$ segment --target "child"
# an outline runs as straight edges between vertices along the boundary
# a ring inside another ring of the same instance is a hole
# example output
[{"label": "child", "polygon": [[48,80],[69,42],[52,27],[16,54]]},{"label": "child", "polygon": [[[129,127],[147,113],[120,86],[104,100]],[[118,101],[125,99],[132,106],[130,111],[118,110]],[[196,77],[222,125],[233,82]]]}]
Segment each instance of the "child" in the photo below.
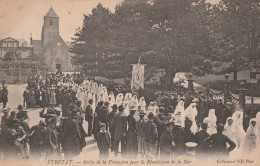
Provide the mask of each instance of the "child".
[{"label": "child", "polygon": [[100,153],[100,158],[105,158],[105,159],[109,157],[109,152],[110,140],[110,136],[108,132],[107,130],[106,132],[106,125],[105,123],[101,123],[100,126],[100,132],[98,132],[97,137],[97,143]]}]

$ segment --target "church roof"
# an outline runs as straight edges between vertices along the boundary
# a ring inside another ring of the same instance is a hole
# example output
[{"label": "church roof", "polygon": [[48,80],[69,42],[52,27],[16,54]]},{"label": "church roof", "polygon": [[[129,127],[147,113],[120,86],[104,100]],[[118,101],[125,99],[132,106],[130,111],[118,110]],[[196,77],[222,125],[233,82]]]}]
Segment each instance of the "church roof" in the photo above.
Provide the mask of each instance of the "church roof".
[{"label": "church roof", "polygon": [[32,44],[35,50],[40,51],[44,50],[43,49],[42,45],[42,41],[40,40],[32,40]]},{"label": "church roof", "polygon": [[52,7],[51,7],[48,12],[45,16],[46,17],[58,17],[56,13],[55,12]]}]

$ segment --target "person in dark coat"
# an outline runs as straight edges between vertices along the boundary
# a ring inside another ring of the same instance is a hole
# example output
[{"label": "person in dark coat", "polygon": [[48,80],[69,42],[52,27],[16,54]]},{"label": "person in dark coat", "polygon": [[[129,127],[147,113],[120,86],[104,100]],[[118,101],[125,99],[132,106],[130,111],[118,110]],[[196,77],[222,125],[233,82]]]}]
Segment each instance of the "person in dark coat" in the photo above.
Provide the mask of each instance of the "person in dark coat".
[{"label": "person in dark coat", "polygon": [[4,130],[3,132],[4,137],[2,138],[4,143],[4,146],[5,150],[3,151],[5,159],[13,159],[19,157],[21,158],[24,157],[24,154],[22,142],[26,139],[26,135],[24,130],[23,129],[20,125],[20,120],[16,118],[12,118],[10,124],[10,128],[7,128],[7,130]]},{"label": "person in dark coat", "polygon": [[23,94],[24,99],[23,104],[24,108],[25,106],[26,104],[26,108],[30,108],[29,95],[29,89],[27,86],[26,89]]},{"label": "person in dark coat", "polygon": [[121,105],[118,108],[119,112],[113,117],[112,121],[112,125],[115,126],[114,146],[114,150],[115,156],[118,156],[118,148],[120,141],[121,143],[121,157],[123,157],[125,156],[126,148],[126,139],[127,125],[127,121],[126,117],[123,112],[125,108]]},{"label": "person in dark coat", "polygon": [[153,122],[154,118],[154,116],[152,112],[151,111],[148,115],[148,120],[145,124],[144,122],[143,130],[145,135],[145,140],[144,144],[145,150],[145,155],[147,159],[153,159],[155,157],[157,149],[158,137],[158,133],[156,124]]},{"label": "person in dark coat", "polygon": [[140,119],[137,122],[136,126],[137,136],[138,152],[140,155],[141,153],[141,157],[144,157],[145,154],[144,149],[145,134],[143,130],[144,122],[145,124],[144,118],[145,114],[143,110],[140,110],[139,115]]},{"label": "person in dark coat", "polygon": [[56,127],[57,119],[54,117],[50,119],[49,122],[48,126],[47,126],[44,138],[45,139],[44,144],[45,142],[46,158],[47,159],[55,159],[57,157],[58,143],[58,139]]},{"label": "person in dark coat", "polygon": [[2,93],[2,98],[3,106],[3,110],[6,106],[8,101],[8,90],[6,84],[3,88]]},{"label": "person in dark coat", "polygon": [[36,105],[37,107],[41,107],[41,103],[40,96],[41,96],[40,91],[38,88],[39,87],[36,87],[35,92]]},{"label": "person in dark coat", "polygon": [[4,114],[1,118],[1,127],[0,125],[1,129],[2,129],[6,127],[7,127],[8,120],[9,118],[9,114],[8,116],[10,109],[4,109],[3,112]]},{"label": "person in dark coat", "polygon": [[159,155],[159,150],[160,138],[164,130],[164,124],[163,122],[166,116],[165,117],[165,113],[166,111],[164,107],[160,107],[159,110],[159,112],[157,116],[156,116],[154,121],[157,127],[158,137],[158,141],[156,154]]},{"label": "person in dark coat", "polygon": [[208,125],[206,121],[204,122],[203,122],[201,126],[202,130],[197,132],[195,135],[195,141],[197,144],[196,151],[196,155],[199,157],[205,158],[205,155],[209,153],[209,148],[208,144],[204,143],[203,141],[210,136],[207,132]]},{"label": "person in dark coat", "polygon": [[42,96],[41,94],[42,98],[41,107],[43,108],[48,106],[48,101],[47,97],[48,99],[46,90],[42,90]]},{"label": "person in dark coat", "polygon": [[0,103],[2,103],[2,87],[0,85]]},{"label": "person in dark coat", "polygon": [[128,130],[126,136],[126,152],[128,157],[133,158],[137,157],[138,153],[137,137],[136,126],[136,121],[134,117],[134,115],[136,111],[137,110],[130,110],[130,115],[127,116],[128,128]]},{"label": "person in dark coat", "polygon": [[165,128],[161,136],[160,140],[161,140],[159,144],[160,154],[160,158],[162,159],[166,159],[168,160],[172,158],[173,156],[173,146],[175,146],[173,132],[174,123],[172,122],[168,122],[165,124]]},{"label": "person in dark coat", "polygon": [[207,117],[209,112],[210,106],[210,101],[206,99],[207,98],[203,95],[201,95],[200,102],[200,104],[197,117],[199,126],[201,124],[202,124],[203,121],[205,117]]},{"label": "person in dark coat", "polygon": [[47,126],[45,122],[41,120],[39,124],[37,125],[32,126],[30,130],[29,142],[30,148],[30,155],[33,159],[38,160],[40,160],[41,156],[41,153],[44,152],[44,143],[46,126]]},{"label": "person in dark coat", "polygon": [[97,135],[97,143],[100,154],[100,159],[107,159],[109,156],[109,149],[111,142],[110,136],[108,131],[105,129],[107,128],[105,123],[101,123],[100,126],[100,130]]},{"label": "person in dark coat", "polygon": [[77,118],[78,118],[78,114],[77,110],[73,109],[70,114],[70,117],[65,119],[64,118],[63,125],[62,137],[64,156],[66,159],[70,159],[74,157],[79,155],[80,151],[80,141],[81,135],[79,129]]},{"label": "person in dark coat", "polygon": [[116,127],[112,125],[112,120],[115,115],[116,115],[117,111],[117,106],[115,103],[112,107],[112,111],[108,114],[108,118],[106,119],[108,119],[109,131],[111,135],[111,151],[112,153],[114,149],[114,145],[113,147],[114,143],[115,128]]},{"label": "person in dark coat", "polygon": [[97,104],[94,116],[93,127],[93,132],[95,140],[97,137],[96,137],[98,132],[100,131],[100,127],[99,129],[101,122],[101,114],[102,116],[101,111],[102,106],[103,108],[103,103],[102,101]]},{"label": "person in dark coat", "polygon": [[72,98],[70,92],[66,91],[63,92],[65,93],[62,101],[62,117],[68,117],[69,107],[70,103],[72,102]]},{"label": "person in dark coat", "polygon": [[105,102],[103,107],[101,107],[100,112],[100,116],[99,114],[100,118],[99,118],[101,122],[101,123],[105,123],[108,130],[108,116],[109,112],[108,105],[109,107],[109,102]]},{"label": "person in dark coat", "polygon": [[94,114],[93,116],[93,111],[92,107],[93,101],[91,98],[88,102],[88,104],[85,111],[85,119],[88,123],[88,136],[91,136],[92,134],[93,122]]},{"label": "person in dark coat", "polygon": [[185,154],[186,150],[185,143],[190,142],[194,142],[195,140],[194,135],[191,131],[190,129],[192,125],[192,121],[187,118],[185,120],[185,125],[184,129],[179,131],[176,135],[175,140],[176,145],[175,150],[175,155],[177,156]]},{"label": "person in dark coat", "polygon": [[[210,137],[206,138],[203,142],[207,143],[211,146],[211,150],[212,156],[219,158],[220,157],[224,158],[229,156],[229,154],[236,146],[236,144],[226,136],[224,135],[223,134],[224,126],[223,124],[219,124],[217,127],[217,132],[216,134],[212,134]],[[229,144],[229,148],[227,148],[227,144]]]}]

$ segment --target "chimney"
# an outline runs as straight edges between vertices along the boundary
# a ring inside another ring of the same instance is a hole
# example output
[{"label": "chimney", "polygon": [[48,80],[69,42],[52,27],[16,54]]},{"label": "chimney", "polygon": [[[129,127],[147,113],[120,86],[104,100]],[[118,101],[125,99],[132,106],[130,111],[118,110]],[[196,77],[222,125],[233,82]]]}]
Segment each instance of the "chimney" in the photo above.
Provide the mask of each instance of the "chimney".
[{"label": "chimney", "polygon": [[32,45],[32,33],[30,33],[30,45]]}]

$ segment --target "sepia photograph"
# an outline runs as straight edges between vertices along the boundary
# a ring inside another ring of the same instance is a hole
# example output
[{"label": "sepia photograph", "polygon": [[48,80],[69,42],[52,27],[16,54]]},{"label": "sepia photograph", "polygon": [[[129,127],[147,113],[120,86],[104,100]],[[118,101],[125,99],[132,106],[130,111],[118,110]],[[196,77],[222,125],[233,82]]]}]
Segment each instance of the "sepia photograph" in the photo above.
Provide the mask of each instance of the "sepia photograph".
[{"label": "sepia photograph", "polygon": [[61,166],[65,165],[84,166],[128,165],[133,166],[162,165],[183,166],[260,166],[260,40],[260,0],[0,0],[0,166]]}]

